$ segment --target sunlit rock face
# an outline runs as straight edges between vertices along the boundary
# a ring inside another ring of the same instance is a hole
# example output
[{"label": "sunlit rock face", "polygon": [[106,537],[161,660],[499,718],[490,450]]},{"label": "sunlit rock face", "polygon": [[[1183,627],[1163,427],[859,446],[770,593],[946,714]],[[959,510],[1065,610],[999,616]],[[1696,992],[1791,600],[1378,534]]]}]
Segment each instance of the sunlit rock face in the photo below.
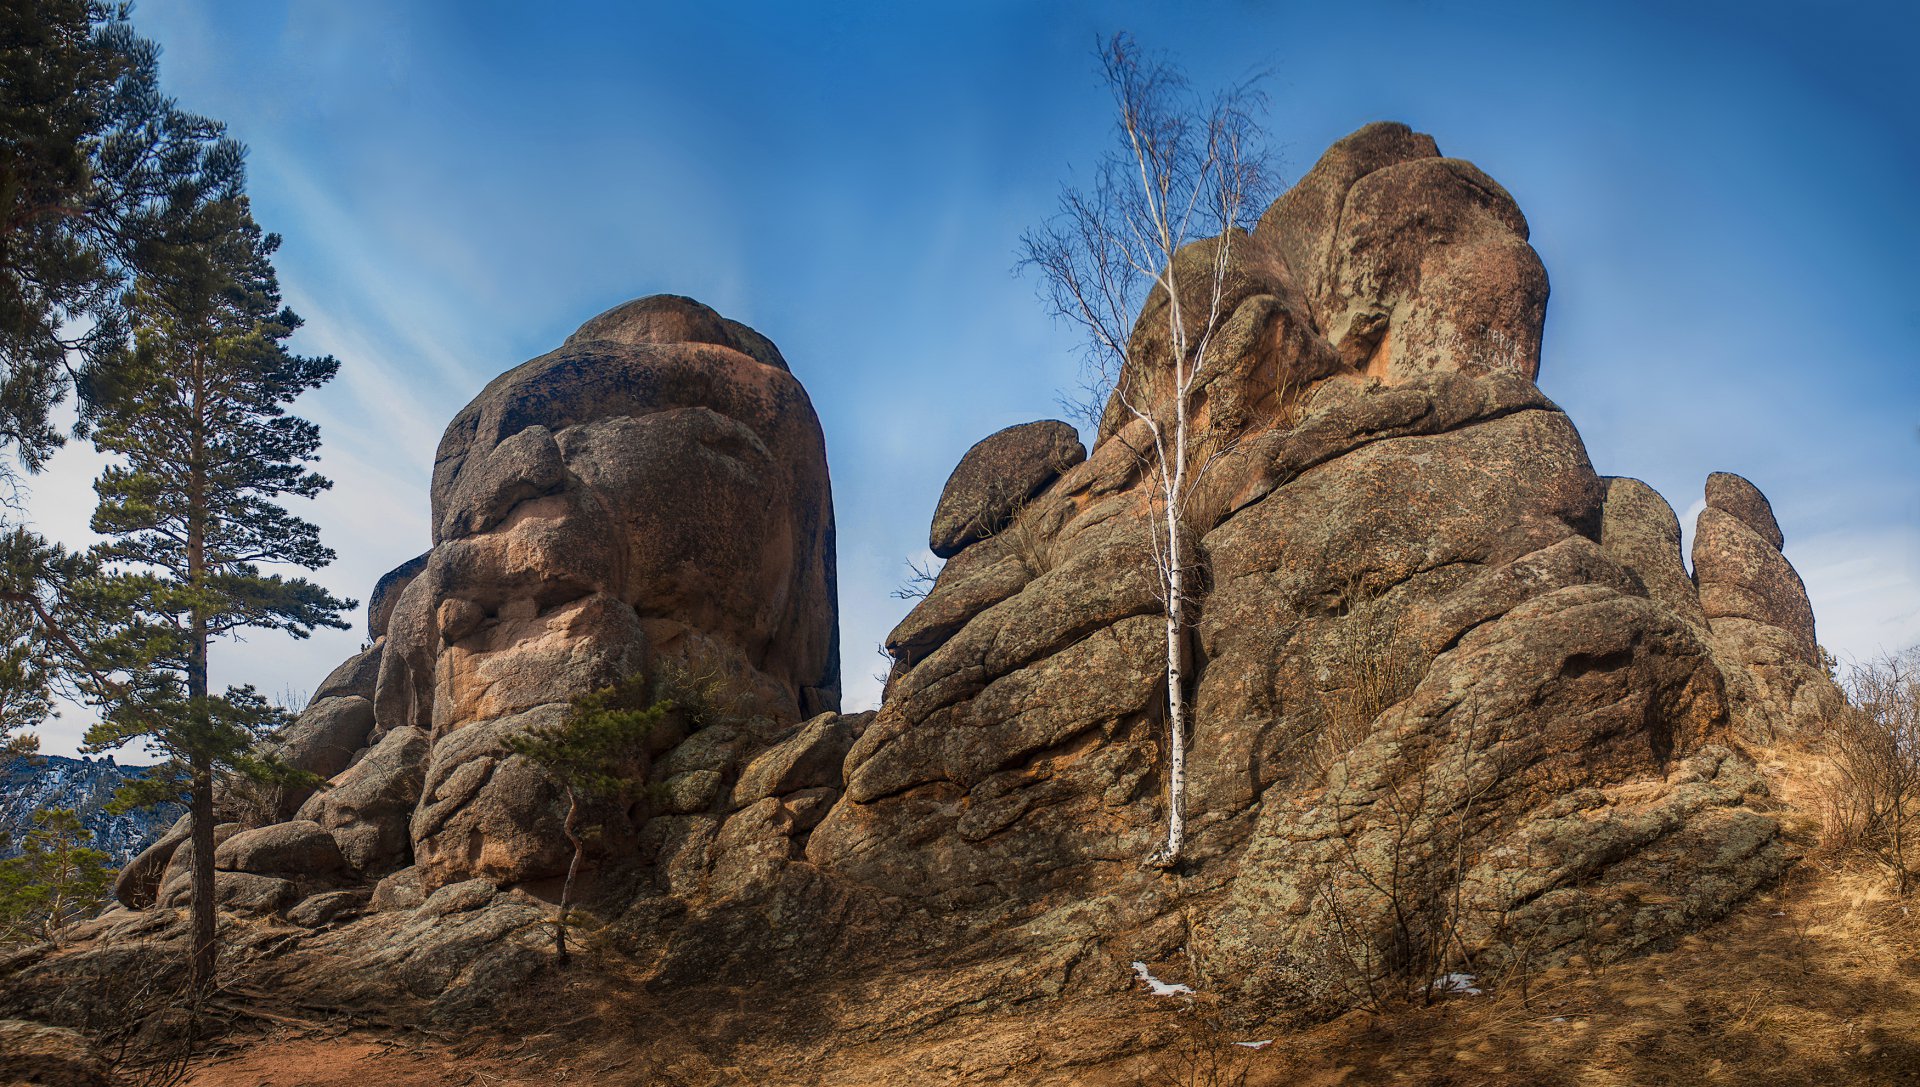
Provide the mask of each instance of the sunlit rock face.
[{"label": "sunlit rock face", "polygon": [[[1188,749],[1190,847],[1180,883],[1137,867],[1165,832],[1165,637],[1154,569],[1145,427],[1115,399],[1089,455],[1029,498],[1011,525],[956,550],[932,590],[887,639],[895,664],[884,705],[846,760],[846,795],[811,835],[806,856],[820,869],[942,909],[987,910],[1000,919],[1102,913],[1101,926],[1151,932],[1178,912],[1187,944],[1252,988],[1290,962],[1308,975],[1337,922],[1357,940],[1393,942],[1394,910],[1371,886],[1390,864],[1410,901],[1462,903],[1464,940],[1520,939],[1545,956],[1603,927],[1626,948],[1716,915],[1779,871],[1786,854],[1729,710],[1726,632],[1736,613],[1764,610],[1781,643],[1812,645],[1775,547],[1749,564],[1705,561],[1698,590],[1685,571],[1672,509],[1642,484],[1599,476],[1572,421],[1536,387],[1548,284],[1518,206],[1494,180],[1401,125],[1372,124],[1339,142],[1245,234],[1193,243],[1174,266],[1185,300],[1202,299],[1218,245],[1230,244],[1219,328],[1190,400],[1197,457],[1214,457],[1182,523],[1200,563],[1196,626],[1185,641],[1194,722]],[[1171,416],[1166,292],[1155,290],[1134,328],[1124,382],[1137,405]],[[1744,683],[1756,703],[1773,697],[1764,683]]]},{"label": "sunlit rock face", "polygon": [[506,884],[556,874],[568,860],[554,789],[537,769],[504,753],[507,737],[555,716],[570,698],[664,666],[719,679],[741,715],[791,723],[839,705],[832,503],[820,430],[807,395],[768,340],[689,299],[661,295],[629,303],[589,321],[559,349],[500,376],[450,423],[437,453],[432,491],[434,548],[391,608],[375,699],[375,739],[407,726],[432,737],[423,793],[412,817],[413,856],[436,884],[479,875]]}]

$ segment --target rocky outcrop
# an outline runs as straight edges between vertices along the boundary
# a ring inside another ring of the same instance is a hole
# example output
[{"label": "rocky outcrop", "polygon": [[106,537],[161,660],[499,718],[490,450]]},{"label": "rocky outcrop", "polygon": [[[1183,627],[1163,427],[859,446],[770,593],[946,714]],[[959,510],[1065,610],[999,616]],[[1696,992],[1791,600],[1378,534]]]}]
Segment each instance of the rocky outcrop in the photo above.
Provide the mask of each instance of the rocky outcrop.
[{"label": "rocky outcrop", "polygon": [[389,731],[350,767],[303,804],[296,817],[300,820],[317,824],[329,832],[351,870],[374,876],[411,862],[412,847],[407,828],[414,809],[419,802],[431,745],[424,731],[404,726]]},{"label": "rocky outcrop", "polygon": [[1750,481],[1730,473],[1713,473],[1706,483],[1706,507],[1697,519],[1692,556],[1698,595],[1738,718],[1747,734],[1761,739],[1810,730],[1839,709],[1844,700],[1825,668],[1815,634],[1813,612],[1802,581],[1780,550],[1785,540],[1766,498]]},{"label": "rocky outcrop", "polygon": [[1000,531],[1027,500],[1061,474],[1083,461],[1087,455],[1073,427],[1065,422],[1050,420],[1012,426],[971,446],[945,484],[934,512],[928,547],[937,556],[948,559],[969,545]]},{"label": "rocky outcrop", "polygon": [[626,304],[588,322],[559,349],[499,377],[450,423],[437,456],[433,490],[434,550],[392,609],[375,703],[378,730],[413,727],[431,736],[432,749],[410,834],[415,857],[436,884],[480,875],[510,883],[559,874],[567,859],[556,789],[502,746],[507,737],[559,712],[577,695],[641,674],[714,676],[740,714],[790,722],[837,706],[839,689],[831,508],[820,429],[805,394],[770,341],[690,300],[663,295]]},{"label": "rocky outcrop", "polygon": [[[1205,448],[1232,448],[1194,495],[1189,526],[1207,585],[1191,642],[1187,916],[1218,954],[1214,966],[1253,987],[1324,936],[1330,900],[1366,941],[1393,941],[1392,922],[1367,889],[1389,857],[1422,858],[1402,871],[1407,893],[1429,901],[1471,877],[1465,896],[1510,919],[1544,953],[1620,916],[1622,886],[1660,867],[1680,912],[1631,922],[1648,935],[1725,909],[1778,872],[1786,856],[1757,778],[1739,752],[1709,608],[1684,571],[1677,520],[1650,488],[1597,475],[1571,421],[1535,387],[1547,284],[1521,214],[1498,184],[1400,125],[1373,125],[1342,141],[1235,246],[1225,283],[1224,349],[1202,367],[1192,413]],[[1031,497],[1012,528],[960,552],[887,643],[896,660],[884,706],[847,759],[845,796],[808,838],[807,859],[820,869],[942,911],[1004,918],[1087,908],[1089,895],[1142,927],[1172,908],[1161,878],[1135,868],[1165,830],[1164,647],[1137,423],[1111,407],[1089,458]],[[1148,410],[1167,410],[1166,296],[1156,290],[1135,329],[1123,382]],[[1184,252],[1175,274],[1203,266],[1217,239]],[[1593,799],[1576,817],[1547,815],[1576,790]]]},{"label": "rocky outcrop", "polygon": [[1601,541],[1606,554],[1632,575],[1650,599],[1705,632],[1707,619],[1697,590],[1682,560],[1680,524],[1670,505],[1655,490],[1640,480],[1622,477],[1607,478]]},{"label": "rocky outcrop", "polygon": [[[749,789],[837,788],[838,759],[852,739],[835,714],[839,689],[832,511],[819,426],[804,391],[771,341],[689,299],[658,295],[615,308],[586,323],[559,349],[500,376],[450,424],[437,455],[433,491],[434,549],[382,577],[369,599],[370,647],[336,668],[276,748],[284,762],[328,780],[321,790],[283,789],[268,804],[271,829],[244,833],[225,866],[252,875],[284,874],[255,847],[257,835],[294,834],[316,863],[306,875],[368,881],[408,868],[431,889],[480,876],[503,885],[560,875],[569,859],[557,786],[505,746],[510,736],[561,718],[574,697],[625,680],[645,681],[679,706],[635,764],[638,775],[693,732],[665,802],[689,816],[724,805],[746,764],[809,717],[829,722],[787,768],[766,770]],[[131,907],[154,902],[179,842],[169,840],[129,867],[120,898]],[[617,859],[633,849],[644,807],[602,813],[604,850]],[[822,797],[805,805],[817,823]]]},{"label": "rocky outcrop", "polygon": [[[1195,559],[1194,621],[1180,646],[1188,679],[1187,847],[1174,874],[1141,867],[1167,827],[1166,636],[1144,413],[1167,413],[1172,392],[1167,290],[1151,292],[1130,341],[1126,372],[1089,451],[1059,422],[1012,427],[971,448],[938,501],[929,543],[951,561],[886,641],[893,667],[877,712],[838,714],[832,517],[818,423],[784,359],[767,339],[685,298],[644,298],[592,319],[562,346],[494,381],[447,429],[434,470],[432,551],[382,582],[370,613],[377,677],[363,656],[342,666],[284,744],[310,766],[340,766],[288,823],[227,832],[218,855],[223,903],[288,918],[298,954],[353,968],[345,981],[473,1008],[532,975],[542,957],[532,929],[571,858],[560,785],[514,753],[513,739],[562,720],[575,697],[617,682],[639,682],[674,705],[626,760],[644,792],[595,804],[584,886],[651,991],[868,983],[885,971],[909,1022],[1126,988],[1132,961],[1197,956],[1222,992],[1331,1010],[1343,995],[1301,980],[1417,968],[1409,950],[1444,924],[1443,951],[1543,963],[1603,940],[1623,954],[1714,919],[1779,874],[1789,857],[1772,800],[1741,743],[1826,711],[1810,612],[1764,497],[1738,477],[1711,478],[1689,577],[1672,508],[1643,482],[1598,474],[1573,423],[1536,385],[1547,282],[1513,199],[1482,172],[1400,125],[1371,125],[1340,142],[1247,233],[1193,243],[1175,259],[1178,284],[1210,275],[1224,246],[1222,322],[1193,380],[1197,483],[1178,528]],[[139,868],[165,904],[183,887],[178,857]],[[1324,958],[1338,932],[1345,965]]]},{"label": "rocky outcrop", "polygon": [[1338,142],[1261,220],[1258,232],[1274,239],[1326,338],[1347,364],[1379,378],[1398,380],[1436,369],[1475,374],[1510,372],[1532,379],[1539,370],[1540,334],[1548,293],[1547,274],[1529,243],[1527,223],[1508,192],[1468,162],[1441,157],[1432,138],[1392,123],[1375,123]]},{"label": "rocky outcrop", "polygon": [[[291,768],[325,779],[331,779],[346,770],[365,749],[375,724],[371,698],[356,694],[330,695],[311,702],[277,743],[275,753]],[[312,788],[287,787],[279,790],[274,797],[275,815],[279,818],[291,817],[312,794]]]},{"label": "rocky outcrop", "polygon": [[377,641],[385,637],[393,609],[406,588],[426,566],[430,552],[417,556],[379,578],[369,595],[366,607],[368,636]]},{"label": "rocky outcrop", "polygon": [[226,840],[215,852],[215,869],[268,875],[325,876],[343,869],[345,861],[332,835],[317,822],[294,820],[243,831]]}]

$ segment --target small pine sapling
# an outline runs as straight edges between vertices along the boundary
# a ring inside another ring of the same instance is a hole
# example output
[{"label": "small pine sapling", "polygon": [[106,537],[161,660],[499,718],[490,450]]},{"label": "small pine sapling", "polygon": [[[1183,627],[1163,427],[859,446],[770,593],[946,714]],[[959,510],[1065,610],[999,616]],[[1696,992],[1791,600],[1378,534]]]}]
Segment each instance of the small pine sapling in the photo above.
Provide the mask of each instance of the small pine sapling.
[{"label": "small pine sapling", "polygon": [[558,724],[532,729],[506,740],[507,749],[544,770],[565,792],[568,804],[563,828],[572,850],[554,921],[555,960],[564,965],[569,959],[566,937],[573,891],[587,844],[581,826],[584,808],[594,803],[628,799],[643,787],[644,745],[653,728],[675,706],[671,700],[652,698],[652,686],[639,677],[573,699],[569,714]]},{"label": "small pine sapling", "polygon": [[52,940],[58,930],[97,911],[104,901],[115,873],[108,853],[90,847],[93,835],[71,809],[44,809],[33,813],[33,828],[21,838],[21,855],[0,862],[0,945],[33,940]]}]

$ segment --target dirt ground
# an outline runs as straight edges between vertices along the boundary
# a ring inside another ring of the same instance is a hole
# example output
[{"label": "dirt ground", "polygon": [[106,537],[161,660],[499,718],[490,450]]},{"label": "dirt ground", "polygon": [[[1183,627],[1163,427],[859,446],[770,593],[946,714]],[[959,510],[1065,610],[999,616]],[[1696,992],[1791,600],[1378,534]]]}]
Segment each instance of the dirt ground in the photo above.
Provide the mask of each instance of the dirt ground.
[{"label": "dirt ground", "polygon": [[[1920,1084],[1920,899],[1892,896],[1883,875],[1862,860],[1822,856],[1803,764],[1777,761],[1768,767],[1790,809],[1789,834],[1806,855],[1777,887],[1669,950],[1612,964],[1574,964],[1524,978],[1482,979],[1484,994],[1451,996],[1437,1006],[1357,1011],[1318,1027],[1213,1029],[1209,1003],[1137,991],[1119,1006],[1062,1007],[972,1021],[878,1047],[838,1048],[831,1037],[799,1042],[762,1023],[719,1058],[672,1031],[643,1034],[603,1016],[577,1020],[551,1033],[458,1038],[282,1018],[256,1033],[233,1035],[184,1082],[196,1087],[448,1087],[589,1084],[682,1087],[734,1084],[852,1087],[978,1083],[1104,1087],[1322,1087],[1387,1084],[1476,1087],[1576,1087],[1732,1085],[1763,1087]],[[616,992],[565,993],[580,1008],[620,999]]]}]

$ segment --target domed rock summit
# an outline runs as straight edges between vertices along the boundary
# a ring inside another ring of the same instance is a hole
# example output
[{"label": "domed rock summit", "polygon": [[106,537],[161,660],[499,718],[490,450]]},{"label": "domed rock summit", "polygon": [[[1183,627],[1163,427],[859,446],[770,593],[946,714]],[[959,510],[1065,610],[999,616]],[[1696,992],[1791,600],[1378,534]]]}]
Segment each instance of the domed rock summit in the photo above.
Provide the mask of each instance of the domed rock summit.
[{"label": "domed rock summit", "polygon": [[[1745,748],[1810,726],[1841,699],[1820,663],[1811,610],[1764,496],[1740,476],[1711,477],[1688,572],[1672,507],[1643,482],[1599,475],[1572,421],[1537,387],[1548,283],[1519,208],[1498,182],[1403,125],[1377,123],[1342,139],[1233,246],[1223,329],[1195,398],[1199,446],[1225,449],[1188,511],[1206,585],[1190,640],[1189,848],[1175,873],[1142,868],[1166,821],[1165,638],[1138,421],[1110,408],[1089,451],[1061,422],[1011,427],[970,449],[935,508],[929,541],[946,566],[885,642],[893,667],[877,712],[841,714],[833,517],[822,433],[806,393],[770,340],[688,298],[645,297],[590,320],[558,349],[499,376],[448,426],[433,467],[431,551],[382,579],[369,610],[373,647],[330,676],[281,749],[330,785],[239,812],[219,854],[223,903],[277,920],[281,971],[315,993],[404,997],[448,1015],[491,1007],[546,963],[537,932],[568,858],[558,790],[505,741],[566,712],[570,699],[636,676],[695,677],[712,706],[649,737],[645,800],[601,815],[589,896],[640,989],[688,1007],[731,1007],[742,987],[773,986],[807,1022],[766,1020],[765,1030],[830,1029],[846,1046],[1110,996],[1135,984],[1134,962],[1199,961],[1218,995],[1335,1013],[1372,979],[1466,955],[1551,962],[1604,941],[1614,955],[1665,944],[1719,917],[1779,875],[1790,860],[1778,808]],[[177,833],[130,866],[89,950],[13,967],[10,992],[41,992],[80,956],[119,954],[162,931]],[[1135,332],[1127,381],[1147,399],[1166,395],[1163,292],[1154,293]],[[1039,1044],[1042,1062],[1073,1063],[1072,1046]],[[1183,253],[1175,273],[1202,266],[1212,240]]]}]

